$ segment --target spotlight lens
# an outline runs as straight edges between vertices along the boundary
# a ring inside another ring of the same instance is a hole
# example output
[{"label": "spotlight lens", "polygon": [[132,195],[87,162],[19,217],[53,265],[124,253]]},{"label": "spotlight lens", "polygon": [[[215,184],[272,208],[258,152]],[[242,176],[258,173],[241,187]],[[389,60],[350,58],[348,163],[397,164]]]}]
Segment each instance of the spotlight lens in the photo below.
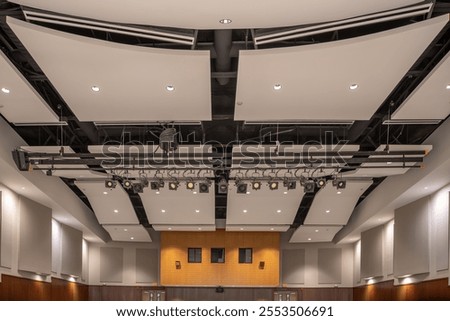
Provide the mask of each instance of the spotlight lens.
[{"label": "spotlight lens", "polygon": [[7,88],[3,87],[1,90],[3,93],[8,94],[10,93],[10,90]]},{"label": "spotlight lens", "polygon": [[193,182],[188,182],[186,185],[187,189],[194,189],[195,185]]},{"label": "spotlight lens", "polygon": [[261,183],[259,182],[253,182],[252,184],[252,188],[255,190],[259,190],[261,187]]}]

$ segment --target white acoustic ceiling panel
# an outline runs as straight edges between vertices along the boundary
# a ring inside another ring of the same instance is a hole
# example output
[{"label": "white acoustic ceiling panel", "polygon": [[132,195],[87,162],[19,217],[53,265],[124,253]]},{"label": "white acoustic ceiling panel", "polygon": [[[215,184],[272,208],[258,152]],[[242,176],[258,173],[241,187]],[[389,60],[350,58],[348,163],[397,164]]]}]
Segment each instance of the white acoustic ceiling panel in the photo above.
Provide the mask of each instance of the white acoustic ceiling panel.
[{"label": "white acoustic ceiling panel", "polygon": [[196,232],[215,231],[217,226],[213,225],[191,225],[165,224],[154,224],[152,226],[155,231],[185,231]]},{"label": "white acoustic ceiling panel", "polygon": [[365,181],[346,181],[346,189],[337,189],[329,183],[315,195],[314,199],[304,222],[305,225],[346,225],[360,197],[368,187],[373,183],[370,179]]},{"label": "white acoustic ceiling panel", "polygon": [[318,242],[331,242],[336,234],[342,227],[342,226],[313,225],[302,225],[294,232],[289,241],[291,243],[297,243]]},{"label": "white acoustic ceiling panel", "polygon": [[188,190],[182,181],[177,190],[169,190],[167,182],[161,190],[153,190],[149,188],[144,189],[144,192],[140,196],[143,204],[150,224],[155,225],[198,225],[215,226],[215,199],[214,184],[209,187],[209,193],[200,193],[197,184],[194,190]]},{"label": "white acoustic ceiling panel", "polygon": [[226,231],[233,232],[286,232],[290,227],[290,225],[263,225],[253,224],[251,225],[227,225],[226,227]]},{"label": "white acoustic ceiling panel", "polygon": [[[53,176],[63,177],[67,178],[76,179],[101,178],[106,176],[106,174],[99,172],[89,170],[89,167],[86,165],[42,165],[38,168],[43,168],[42,172],[47,173],[44,169],[53,168],[52,173]],[[60,153],[61,146],[21,146],[20,148],[25,151],[32,153],[45,153],[56,154]],[[63,146],[64,153],[75,153],[71,147],[67,146]],[[75,168],[73,169],[61,169],[64,168],[70,168]],[[79,159],[77,156],[72,159]],[[55,160],[58,160],[58,157],[55,157]]]},{"label": "white acoustic ceiling panel", "polygon": [[399,28],[365,36],[332,42],[294,47],[240,51],[235,112],[235,119],[249,121],[276,121],[299,120],[319,121],[340,120],[369,120],[374,113],[449,20],[448,14]]},{"label": "white acoustic ceiling panel", "polygon": [[[128,0],[126,7],[120,0],[110,0],[106,6],[104,1],[97,0],[60,1],[48,0],[11,0],[14,2],[23,5],[70,15],[86,17],[93,19],[124,23],[152,25],[196,29],[218,29],[229,28],[238,29],[278,27],[331,21],[354,17],[420,3],[420,0],[380,0],[376,1],[366,0],[336,0],[332,1],[282,0],[275,1],[267,0],[248,0],[244,1],[234,0],[222,1],[200,0],[187,1],[179,0],[168,1],[160,0],[149,1],[139,0]],[[230,19],[232,23],[226,24],[219,23],[224,19]]]},{"label": "white acoustic ceiling panel", "polygon": [[[292,156],[269,156],[277,151],[281,155],[284,153],[306,153],[306,160],[317,160],[315,168],[320,167],[316,170],[308,168],[307,172],[313,177],[321,177],[330,175],[337,171],[333,168],[321,168],[319,158],[323,158],[332,159],[334,165],[338,165],[339,159],[347,159],[352,157],[351,155],[333,156],[325,153],[354,152],[359,151],[359,145],[349,145],[345,144],[339,145],[323,145],[316,144],[312,145],[281,145],[277,147],[276,145],[245,145],[233,146],[233,162],[232,169],[230,173],[231,177],[243,178],[247,176],[254,177],[269,176],[281,179],[286,178],[299,177],[303,170],[299,170],[296,175],[296,169],[306,164],[300,160],[295,160]],[[324,153],[324,156],[311,156],[315,153]],[[262,162],[262,158],[266,159],[267,163]],[[258,162],[253,165],[250,163],[254,161]],[[253,170],[253,168],[261,168],[257,170]],[[290,170],[282,169],[284,168],[290,168]],[[274,162],[282,162],[277,164]]]},{"label": "white acoustic ceiling panel", "polygon": [[445,119],[450,113],[450,51],[402,104],[392,116],[393,119],[410,120]]},{"label": "white acoustic ceiling panel", "polygon": [[277,190],[271,190],[266,182],[262,182],[261,190],[253,190],[249,183],[246,194],[237,193],[236,181],[230,179],[229,183],[227,202],[227,214],[226,227],[228,231],[234,226],[240,227],[245,226],[261,226],[263,230],[267,231],[269,227],[283,226],[283,229],[290,226],[293,222],[304,194],[303,189],[298,185],[296,189],[287,190],[280,182]]},{"label": "white acoustic ceiling panel", "polygon": [[36,91],[5,55],[0,50],[0,112],[9,122],[18,124],[33,123],[58,123],[59,119],[49,106]]},{"label": "white acoustic ceiling panel", "polygon": [[139,224],[139,222],[129,197],[125,190],[118,183],[115,188],[111,189],[105,188],[105,184],[104,181],[76,181],[75,183],[80,190],[86,195],[89,201],[100,224],[110,224],[119,225],[124,224],[128,225]]},{"label": "white acoustic ceiling panel", "polygon": [[[343,173],[343,177],[382,177],[387,176],[400,175],[405,173],[412,168],[402,166],[411,166],[416,164],[414,163],[407,163],[403,164],[402,162],[388,162],[386,163],[363,163],[360,168],[350,172]],[[432,145],[389,145],[389,151],[426,151],[427,155],[432,149]],[[368,158],[384,158],[388,157],[397,158],[402,157],[397,155],[387,156],[373,155]],[[382,144],[375,151],[383,151],[386,149],[386,145]],[[424,155],[418,154],[416,155],[406,155],[406,157],[421,157]],[[385,168],[365,168],[371,166],[379,166]],[[414,168],[411,170],[418,170],[418,168]]]},{"label": "white acoustic ceiling panel", "polygon": [[210,51],[168,50],[126,45],[99,40],[53,30],[8,17],[7,22],[34,59],[39,65],[80,121],[111,122],[182,121],[190,121],[211,120]]},{"label": "white acoustic ceiling panel", "polygon": [[110,235],[113,241],[136,242],[153,242],[147,230],[141,225],[102,225]]}]

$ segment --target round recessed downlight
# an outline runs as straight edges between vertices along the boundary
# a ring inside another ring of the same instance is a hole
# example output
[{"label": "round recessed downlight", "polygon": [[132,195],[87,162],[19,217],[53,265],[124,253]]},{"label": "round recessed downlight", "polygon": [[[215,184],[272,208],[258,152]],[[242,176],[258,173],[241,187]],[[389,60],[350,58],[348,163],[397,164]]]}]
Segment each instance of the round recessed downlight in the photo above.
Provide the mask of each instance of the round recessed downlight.
[{"label": "round recessed downlight", "polygon": [[247,213],[247,210],[243,210],[243,213]]},{"label": "round recessed downlight", "polygon": [[318,230],[317,228],[315,231],[316,233],[320,231]]},{"label": "round recessed downlight", "polygon": [[326,210],[326,213],[330,213],[330,210]]},{"label": "round recessed downlight", "polygon": [[278,90],[276,91],[281,90],[282,86],[281,84],[276,84],[273,86],[274,90]]},{"label": "round recessed downlight", "polygon": [[164,213],[167,211],[164,209],[162,209],[161,212]]},{"label": "round recessed downlight", "polygon": [[277,210],[277,213],[281,213],[281,210]]},{"label": "round recessed downlight", "polygon": [[225,19],[227,18],[219,20],[220,23],[223,24],[229,24],[233,21],[230,19]]},{"label": "round recessed downlight", "polygon": [[195,212],[198,213],[201,211],[197,209],[196,208]]},{"label": "round recessed downlight", "polygon": [[116,208],[114,211],[114,213],[118,213],[119,212]]},{"label": "round recessed downlight", "polygon": [[93,86],[92,85],[91,90],[95,92],[99,92],[100,91],[100,87],[98,86]]},{"label": "round recessed downlight", "polygon": [[446,87],[447,90],[450,90],[450,84],[447,84]]},{"label": "round recessed downlight", "polygon": [[127,232],[128,230],[129,229],[124,229],[124,232]]},{"label": "round recessed downlight", "polygon": [[104,190],[103,194],[106,195],[109,193],[105,191]]},{"label": "round recessed downlight", "polygon": [[1,91],[6,94],[9,94],[10,92],[10,90],[8,88],[4,87],[0,89],[2,90]]},{"label": "round recessed downlight", "polygon": [[358,88],[358,84],[354,83],[355,84],[352,84],[349,86],[350,90],[356,90]]},{"label": "round recessed downlight", "polygon": [[172,85],[167,85],[166,88],[166,90],[170,92],[174,91],[175,87]]}]

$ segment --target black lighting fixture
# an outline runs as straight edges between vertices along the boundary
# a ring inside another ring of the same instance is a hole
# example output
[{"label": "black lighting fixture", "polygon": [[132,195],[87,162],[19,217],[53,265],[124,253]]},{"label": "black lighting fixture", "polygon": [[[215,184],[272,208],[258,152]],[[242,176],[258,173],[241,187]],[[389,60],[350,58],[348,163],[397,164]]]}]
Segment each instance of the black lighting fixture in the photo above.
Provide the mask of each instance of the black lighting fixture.
[{"label": "black lighting fixture", "polygon": [[162,180],[151,181],[150,184],[150,188],[153,190],[158,190],[162,188],[164,188],[165,184],[163,180],[161,179]]},{"label": "black lighting fixture", "polygon": [[128,189],[132,188],[132,184],[133,185],[131,180],[127,179],[125,179],[122,184],[124,188]]},{"label": "black lighting fixture", "polygon": [[207,181],[203,181],[205,182],[200,182],[199,185],[199,193],[209,193],[209,189],[210,183]]},{"label": "black lighting fixture", "polygon": [[322,178],[320,178],[316,180],[316,184],[318,188],[321,188],[325,187],[327,182],[326,179]]},{"label": "black lighting fixture", "polygon": [[237,193],[240,194],[246,194],[247,192],[247,188],[248,184],[244,182],[238,181],[237,183],[236,181]]},{"label": "black lighting fixture", "polygon": [[303,184],[304,189],[304,193],[314,193],[316,184],[315,183],[313,180],[306,180]]},{"label": "black lighting fixture", "polygon": [[228,190],[228,183],[226,179],[222,177],[218,183],[218,193],[221,194],[226,194]]},{"label": "black lighting fixture", "polygon": [[112,179],[108,179],[106,180],[105,181],[105,187],[111,189],[115,188],[117,184],[117,181],[116,181]]},{"label": "black lighting fixture", "polygon": [[169,190],[177,190],[179,185],[179,182],[175,180],[174,181],[170,181],[168,185],[169,186]]},{"label": "black lighting fixture", "polygon": [[53,174],[51,169],[49,169],[46,171],[46,175],[48,176],[52,176]]},{"label": "black lighting fixture", "polygon": [[280,184],[276,181],[269,181],[269,185],[268,183],[270,190],[277,190],[279,185]]},{"label": "black lighting fixture", "polygon": [[336,179],[333,183],[334,187],[335,185],[337,189],[345,189],[346,187],[346,180],[342,179]]},{"label": "black lighting fixture", "polygon": [[177,133],[175,128],[165,128],[161,133],[159,137],[159,144],[160,148],[164,151],[166,155],[170,154],[170,153],[175,151],[178,147],[177,137]]},{"label": "black lighting fixture", "polygon": [[292,179],[287,179],[283,181],[283,186],[287,188],[287,190],[291,190],[296,189],[296,184],[297,184],[296,180]]},{"label": "black lighting fixture", "polygon": [[192,180],[190,180],[186,182],[186,189],[191,190],[193,190],[195,187],[195,182]]},{"label": "black lighting fixture", "polygon": [[260,190],[261,188],[262,183],[259,181],[254,181],[250,184],[252,185],[252,189],[255,190]]},{"label": "black lighting fixture", "polygon": [[144,184],[141,180],[141,182],[139,182],[132,184],[133,192],[136,193],[143,193],[144,189]]}]

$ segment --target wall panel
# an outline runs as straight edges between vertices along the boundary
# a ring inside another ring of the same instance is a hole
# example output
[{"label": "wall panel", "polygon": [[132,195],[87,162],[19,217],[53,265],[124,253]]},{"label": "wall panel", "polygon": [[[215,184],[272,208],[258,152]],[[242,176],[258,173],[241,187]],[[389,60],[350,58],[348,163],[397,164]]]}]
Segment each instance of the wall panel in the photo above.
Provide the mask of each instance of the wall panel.
[{"label": "wall panel", "polygon": [[376,277],[383,276],[383,233],[384,225],[379,226],[361,233],[361,278],[371,278]]},{"label": "wall panel", "polygon": [[117,283],[121,283],[123,278],[123,248],[110,248],[104,247],[100,249],[100,282],[104,282],[107,283],[112,282]]},{"label": "wall panel", "polygon": [[158,251],[153,249],[136,249],[136,283],[153,283],[158,284]]},{"label": "wall panel", "polygon": [[292,250],[282,250],[282,284],[304,284],[305,272],[305,249],[296,249]]},{"label": "wall panel", "polygon": [[82,273],[82,232],[66,225],[61,225],[61,274],[69,275],[74,276],[81,277]]},{"label": "wall panel", "polygon": [[18,212],[18,199],[16,195],[12,192],[4,187],[0,184],[0,266],[8,268],[12,268],[13,262],[13,249],[12,251],[13,243],[13,232],[15,229],[15,218]]},{"label": "wall panel", "polygon": [[322,248],[318,250],[318,284],[340,284],[342,276],[342,250],[339,248]]},{"label": "wall panel", "polygon": [[52,232],[52,210],[33,201],[21,196],[20,199],[20,237],[19,246],[18,269],[24,271],[47,274],[51,274],[51,258],[52,246],[51,242]]},{"label": "wall panel", "polygon": [[414,202],[395,210],[394,241],[394,274],[396,277],[414,274],[428,273],[430,271],[429,260],[429,207],[429,197],[425,197]]},{"label": "wall panel", "polygon": [[[277,286],[279,282],[279,251],[280,245],[278,233],[270,232],[227,232],[221,230],[214,232],[161,232],[161,284],[166,286],[181,285],[210,285],[215,286],[219,285],[252,286]],[[238,251],[239,247],[253,248],[253,264],[238,264]],[[187,251],[189,247],[202,247],[202,263],[187,263]],[[210,248],[225,248],[225,263],[210,263]],[[175,261],[181,262],[181,268],[176,270]],[[264,269],[259,268],[260,262],[264,262]]]}]

